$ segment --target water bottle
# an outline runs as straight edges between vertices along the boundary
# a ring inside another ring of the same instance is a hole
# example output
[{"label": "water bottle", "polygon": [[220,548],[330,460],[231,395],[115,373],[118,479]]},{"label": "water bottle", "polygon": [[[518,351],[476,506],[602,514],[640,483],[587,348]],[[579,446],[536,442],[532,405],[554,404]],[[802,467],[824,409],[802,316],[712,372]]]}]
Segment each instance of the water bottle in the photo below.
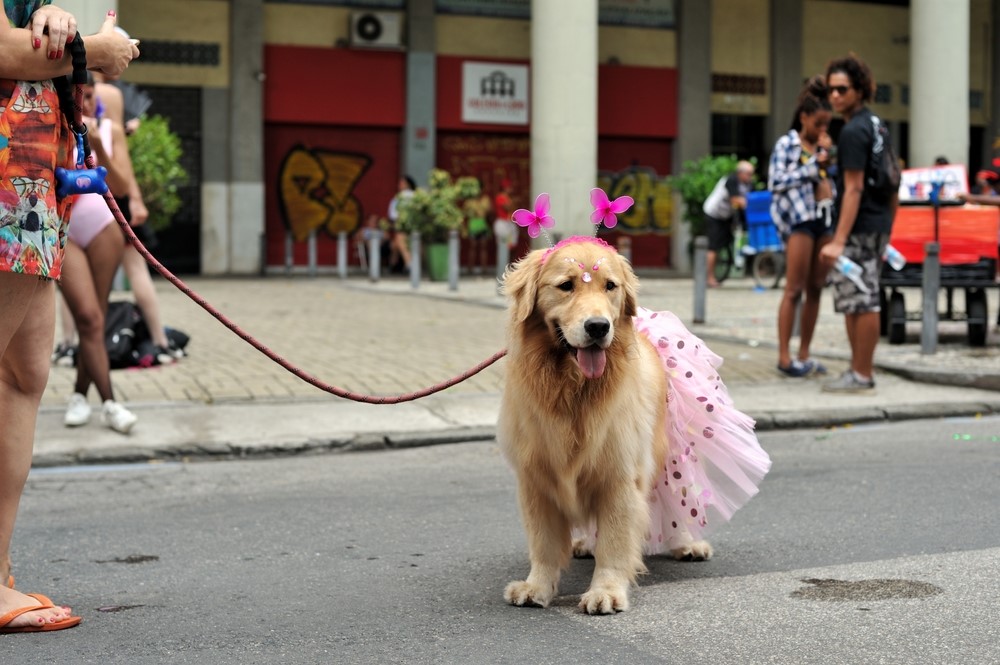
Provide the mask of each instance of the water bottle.
[{"label": "water bottle", "polygon": [[891,244],[887,244],[883,258],[894,270],[899,271],[906,265],[906,258],[895,248]]},{"label": "water bottle", "polygon": [[847,277],[864,293],[870,293],[870,289],[866,286],[862,280],[863,271],[862,267],[844,255],[840,255],[837,259],[835,264],[835,268]]}]

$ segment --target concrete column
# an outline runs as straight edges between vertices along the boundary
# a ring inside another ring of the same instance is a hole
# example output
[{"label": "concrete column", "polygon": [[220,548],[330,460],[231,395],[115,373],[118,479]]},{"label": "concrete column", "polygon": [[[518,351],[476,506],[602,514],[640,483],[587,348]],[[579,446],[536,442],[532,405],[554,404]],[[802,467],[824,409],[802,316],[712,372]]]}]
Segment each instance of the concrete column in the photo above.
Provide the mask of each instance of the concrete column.
[{"label": "concrete column", "polygon": [[544,191],[550,193],[552,214],[556,221],[556,230],[563,238],[573,235],[592,235],[595,229],[588,219],[592,210],[588,193],[597,184],[597,0],[532,0],[531,41],[531,191],[524,202],[530,209],[537,194]]},{"label": "concrete column", "polygon": [[255,274],[261,271],[263,263],[262,255],[265,211],[263,175],[264,130],[263,125],[263,0],[243,0],[230,4],[230,42],[232,51],[230,62],[229,153],[231,167],[229,209],[229,274]]},{"label": "concrete column", "polygon": [[770,139],[769,146],[773,146],[779,137],[788,131],[796,100],[802,87],[804,76],[802,70],[804,3],[800,0],[770,0],[771,45],[770,50],[770,102],[771,112],[767,122],[767,134]]},{"label": "concrete column", "polygon": [[945,155],[952,163],[967,163],[969,156],[969,58],[970,0],[910,0],[911,43],[909,165],[913,167],[932,166],[937,155]]},{"label": "concrete column", "polygon": [[200,257],[201,273],[207,275],[225,275],[230,269],[231,206],[230,187],[230,164],[231,156],[229,145],[232,138],[230,128],[230,90],[222,88],[203,88],[202,92],[201,209],[201,234]]},{"label": "concrete column", "polygon": [[433,0],[409,0],[406,18],[407,44],[407,73],[406,122],[401,150],[401,170],[416,179],[419,184],[426,185],[429,171],[435,166],[436,144],[436,61],[435,54],[436,44]]},{"label": "concrete column", "polygon": [[[675,147],[673,172],[680,173],[684,162],[701,158],[711,152],[711,30],[712,0],[678,0],[676,4],[678,17],[677,37],[679,80],[679,133]],[[682,221],[683,206],[679,197],[675,197],[675,217],[673,225],[671,260],[673,268],[684,271],[691,269],[688,250],[690,235],[688,225]]]}]

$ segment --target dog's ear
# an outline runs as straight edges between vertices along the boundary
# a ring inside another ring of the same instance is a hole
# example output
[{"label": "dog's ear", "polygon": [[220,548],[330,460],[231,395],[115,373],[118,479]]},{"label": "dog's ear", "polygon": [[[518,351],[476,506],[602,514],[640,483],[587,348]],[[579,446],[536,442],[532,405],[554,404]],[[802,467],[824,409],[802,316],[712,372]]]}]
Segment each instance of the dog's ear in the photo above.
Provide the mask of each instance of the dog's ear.
[{"label": "dog's ear", "polygon": [[535,250],[507,268],[503,276],[502,289],[504,294],[511,302],[511,315],[514,321],[519,323],[528,319],[534,309],[537,292],[538,281],[542,266],[541,257],[544,250]]},{"label": "dog's ear", "polygon": [[625,257],[618,255],[618,260],[623,276],[623,282],[622,286],[625,294],[623,309],[623,315],[631,317],[637,315],[639,281],[630,263]]}]

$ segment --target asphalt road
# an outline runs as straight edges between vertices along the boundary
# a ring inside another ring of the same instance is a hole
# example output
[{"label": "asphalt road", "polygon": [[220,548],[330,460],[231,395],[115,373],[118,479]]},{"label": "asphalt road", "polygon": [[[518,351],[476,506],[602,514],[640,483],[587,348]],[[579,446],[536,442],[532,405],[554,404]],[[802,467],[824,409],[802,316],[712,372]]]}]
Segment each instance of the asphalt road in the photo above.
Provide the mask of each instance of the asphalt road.
[{"label": "asphalt road", "polygon": [[593,562],[573,561],[554,607],[545,610],[512,608],[501,599],[504,585],[527,574],[527,554],[515,503],[513,478],[493,442],[445,445],[418,449],[234,462],[38,469],[30,477],[13,546],[18,588],[51,594],[86,617],[81,627],[55,634],[0,636],[1,663],[200,663],[719,663],[997,663],[1000,634],[994,611],[1000,592],[1000,419],[912,421],[849,429],[764,433],[761,440],[775,461],[759,495],[713,538],[717,557],[703,564],[652,558],[627,613],[609,617],[587,617],[574,609]]}]

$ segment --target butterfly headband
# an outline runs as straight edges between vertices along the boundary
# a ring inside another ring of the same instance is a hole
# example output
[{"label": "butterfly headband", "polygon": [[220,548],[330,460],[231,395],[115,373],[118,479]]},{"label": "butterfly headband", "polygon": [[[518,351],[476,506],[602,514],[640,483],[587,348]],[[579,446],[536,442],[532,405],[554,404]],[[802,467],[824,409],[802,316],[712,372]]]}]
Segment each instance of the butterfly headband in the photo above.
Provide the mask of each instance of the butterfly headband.
[{"label": "butterfly headband", "polygon": [[[512,220],[518,225],[524,228],[531,238],[537,238],[540,234],[544,235],[550,246],[550,250],[556,248],[546,230],[554,227],[555,221],[549,213],[550,205],[550,197],[548,193],[540,193],[536,199],[533,211],[518,209],[512,214]],[[612,201],[602,189],[596,188],[591,190],[590,197],[594,210],[590,217],[591,222],[595,224],[595,235],[601,224],[610,229],[617,225],[617,215],[625,212],[634,204],[634,199],[629,196],[621,196]],[[561,246],[564,242],[595,239],[583,236],[576,236],[560,242]]]}]

